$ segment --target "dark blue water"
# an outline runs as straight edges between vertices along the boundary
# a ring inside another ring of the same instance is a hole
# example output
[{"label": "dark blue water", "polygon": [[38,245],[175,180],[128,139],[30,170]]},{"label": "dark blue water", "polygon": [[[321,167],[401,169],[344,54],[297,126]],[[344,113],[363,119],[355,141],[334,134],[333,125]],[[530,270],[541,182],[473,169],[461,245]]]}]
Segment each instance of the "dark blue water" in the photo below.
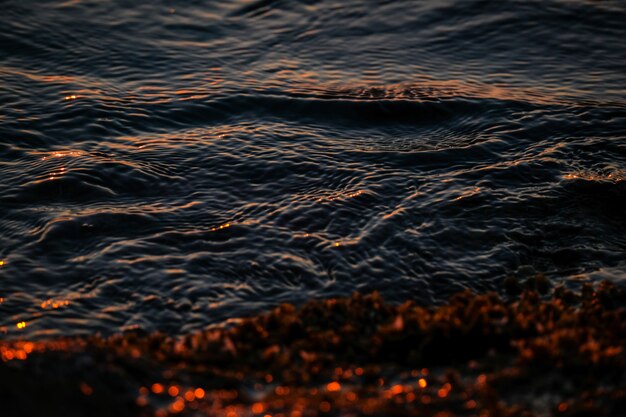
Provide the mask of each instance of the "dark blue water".
[{"label": "dark blue water", "polygon": [[543,272],[555,284],[605,279],[624,283],[626,267],[626,2],[569,0],[505,1],[291,1],[283,0],[235,1],[46,1],[0,1],[0,328],[9,338],[116,332],[137,327],[179,334],[268,308],[274,304],[378,289],[389,299],[435,302],[464,287],[479,291],[499,289],[504,278]]}]

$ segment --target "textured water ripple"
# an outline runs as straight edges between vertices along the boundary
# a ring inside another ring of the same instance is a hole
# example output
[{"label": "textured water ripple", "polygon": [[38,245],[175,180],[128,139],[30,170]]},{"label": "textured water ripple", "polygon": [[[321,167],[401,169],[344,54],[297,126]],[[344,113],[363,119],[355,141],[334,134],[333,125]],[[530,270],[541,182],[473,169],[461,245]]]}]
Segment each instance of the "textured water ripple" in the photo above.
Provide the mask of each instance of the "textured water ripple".
[{"label": "textured water ripple", "polygon": [[135,327],[181,334],[278,303],[378,289],[390,300],[416,299],[435,302],[460,289],[497,289],[505,277],[543,272],[552,280],[574,286],[581,280],[623,279],[625,271],[626,100],[624,96],[624,6],[622,2],[552,1],[343,2],[327,1],[196,1],[191,3],[100,1],[29,1],[3,3],[0,64],[0,327],[9,337],[112,332]]}]

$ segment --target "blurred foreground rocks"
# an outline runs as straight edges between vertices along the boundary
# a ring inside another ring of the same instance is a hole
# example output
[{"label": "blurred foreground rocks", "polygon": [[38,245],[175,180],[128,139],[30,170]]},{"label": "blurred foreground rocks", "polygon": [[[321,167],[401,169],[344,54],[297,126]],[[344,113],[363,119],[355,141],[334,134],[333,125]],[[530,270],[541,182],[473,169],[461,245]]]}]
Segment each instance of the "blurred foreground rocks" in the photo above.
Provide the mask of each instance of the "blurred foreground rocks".
[{"label": "blurred foreground rocks", "polygon": [[286,304],[226,328],[213,328],[178,339],[161,334],[124,333],[108,338],[70,338],[42,342],[20,341],[0,342],[0,415],[8,417],[47,416],[108,416],[264,416],[283,417],[324,416],[623,416],[626,409],[626,290],[605,281],[595,287],[586,284],[578,294],[561,287],[552,290],[544,277],[535,277],[522,284],[511,280],[504,284],[510,300],[494,294],[458,293],[442,306],[421,306],[409,301],[399,305],[387,304],[378,293],[309,302],[298,308]]}]

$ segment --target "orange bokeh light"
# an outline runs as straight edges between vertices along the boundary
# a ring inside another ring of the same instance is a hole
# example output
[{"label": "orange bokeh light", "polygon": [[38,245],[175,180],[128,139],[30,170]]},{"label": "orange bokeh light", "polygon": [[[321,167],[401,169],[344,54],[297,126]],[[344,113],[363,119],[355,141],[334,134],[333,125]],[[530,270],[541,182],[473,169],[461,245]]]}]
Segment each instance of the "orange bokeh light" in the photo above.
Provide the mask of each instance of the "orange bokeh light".
[{"label": "orange bokeh light", "polygon": [[339,382],[334,381],[334,382],[329,383],[327,386],[327,390],[330,392],[334,392],[339,391],[341,390],[341,386]]},{"label": "orange bokeh light", "polygon": [[205,393],[204,389],[200,388],[196,388],[194,391],[194,394],[197,399],[201,399],[204,398],[205,394]]},{"label": "orange bokeh light", "polygon": [[259,414],[264,412],[265,408],[264,404],[260,402],[257,402],[253,404],[251,408],[251,411],[256,414]]}]

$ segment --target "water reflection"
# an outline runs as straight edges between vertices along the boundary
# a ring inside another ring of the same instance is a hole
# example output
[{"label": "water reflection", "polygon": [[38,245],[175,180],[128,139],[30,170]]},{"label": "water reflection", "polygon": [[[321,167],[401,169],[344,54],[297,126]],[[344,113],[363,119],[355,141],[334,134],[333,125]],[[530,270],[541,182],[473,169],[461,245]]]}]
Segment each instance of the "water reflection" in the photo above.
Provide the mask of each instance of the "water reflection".
[{"label": "water reflection", "polygon": [[[110,333],[136,327],[182,334],[268,308],[276,303],[376,289],[397,301],[413,297],[430,303],[462,288],[497,289],[506,277],[542,272],[553,281],[576,281],[618,277],[624,274],[623,194],[623,152],[619,146],[624,124],[624,6],[617,2],[512,2],[505,8],[497,2],[454,1],[443,3],[406,0],[373,5],[367,2],[197,2],[176,8],[161,1],[129,4],[121,1],[44,3],[25,0],[6,7],[2,16],[0,81],[5,112],[0,116],[0,272],[3,282],[0,327],[11,336],[48,337],[52,335]],[[67,294],[82,294],[80,302]]]}]

